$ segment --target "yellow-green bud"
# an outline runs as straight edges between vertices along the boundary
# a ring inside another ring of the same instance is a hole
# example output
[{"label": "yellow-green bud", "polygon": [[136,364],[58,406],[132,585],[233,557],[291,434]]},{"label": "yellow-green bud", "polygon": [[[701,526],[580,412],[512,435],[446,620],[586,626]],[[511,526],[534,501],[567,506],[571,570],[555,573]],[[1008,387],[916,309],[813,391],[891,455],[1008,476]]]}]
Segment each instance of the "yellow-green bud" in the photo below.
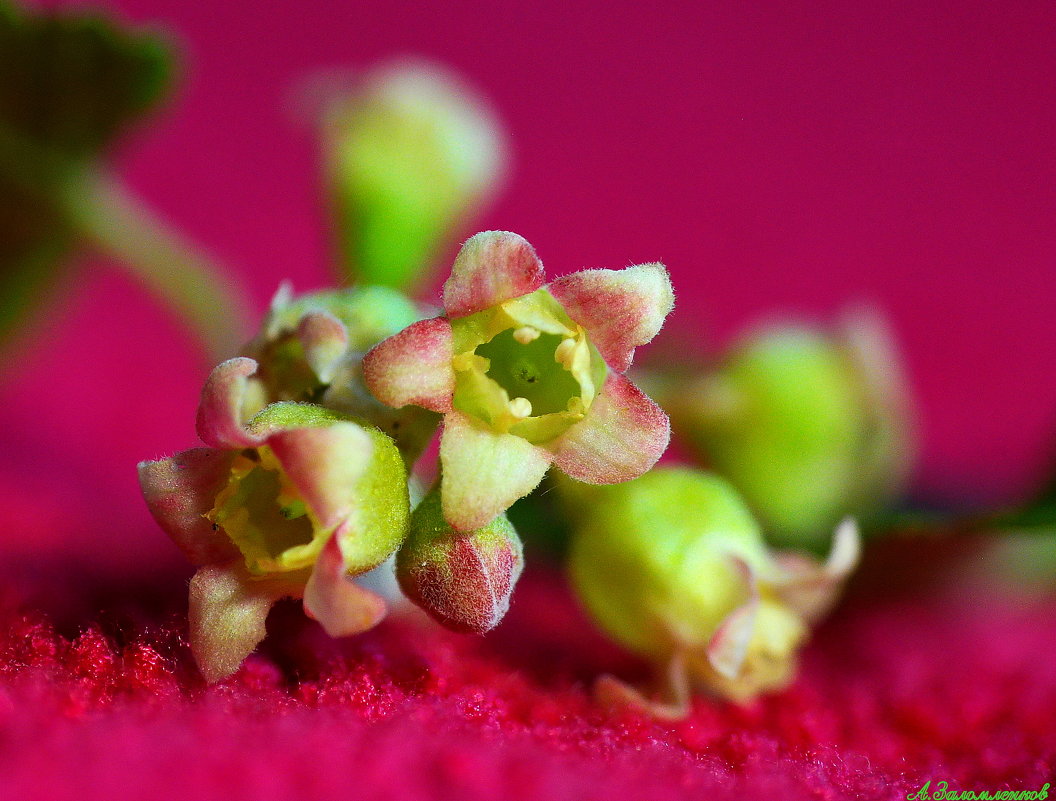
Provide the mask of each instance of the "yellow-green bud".
[{"label": "yellow-green bud", "polygon": [[699,454],[703,462],[734,484],[766,527],[767,535],[775,544],[821,550],[837,521],[850,514],[861,515],[875,511],[902,489],[912,456],[907,398],[898,362],[881,322],[873,315],[859,312],[837,335],[805,326],[783,325],[756,331],[733,348],[718,366],[701,377],[669,387],[661,401],[670,414],[675,431]]}]

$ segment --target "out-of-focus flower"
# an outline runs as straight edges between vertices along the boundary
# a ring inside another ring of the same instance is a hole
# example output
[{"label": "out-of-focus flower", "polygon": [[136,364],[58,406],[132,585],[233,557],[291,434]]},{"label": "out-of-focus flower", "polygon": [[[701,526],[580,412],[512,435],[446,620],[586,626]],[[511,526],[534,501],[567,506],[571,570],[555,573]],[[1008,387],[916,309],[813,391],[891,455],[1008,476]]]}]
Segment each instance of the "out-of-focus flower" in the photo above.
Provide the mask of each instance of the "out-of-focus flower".
[{"label": "out-of-focus flower", "polygon": [[367,386],[378,399],[395,408],[414,404],[445,415],[440,450],[443,517],[460,532],[479,530],[536,486],[552,463],[569,476],[590,483],[616,483],[637,477],[653,466],[669,442],[669,422],[665,413],[622,374],[630,366],[635,347],[653,339],[673,305],[673,291],[665,268],[656,262],[618,270],[586,270],[558,279],[544,287],[543,267],[530,244],[515,233],[491,231],[475,235],[462,247],[443,290],[445,316],[418,322],[373,348],[362,362]]},{"label": "out-of-focus flower", "polygon": [[406,536],[409,513],[405,467],[395,445],[379,430],[361,425],[336,412],[308,404],[282,402],[269,405],[243,424],[248,387],[258,367],[250,358],[234,358],[214,368],[203,391],[197,419],[198,434],[208,447],[185,451],[169,458],[139,464],[139,478],[147,504],[158,523],[199,569],[192,580],[190,594],[190,645],[203,675],[210,683],[233,673],[265,634],[264,622],[271,605],[281,597],[303,597],[306,613],[319,621],[331,636],[345,636],[369,629],[385,615],[385,601],[348,579],[375,567],[396,550]]},{"label": "out-of-focus flower", "polygon": [[366,350],[425,316],[419,306],[401,292],[384,286],[352,287],[294,296],[289,285],[281,286],[259,333],[241,352],[259,363],[247,386],[247,415],[277,401],[312,402],[367,421],[393,437],[408,463],[413,463],[435,430],[440,418],[434,413],[415,407],[396,410],[378,402],[363,386],[361,361]]},{"label": "out-of-focus flower", "polygon": [[795,677],[797,652],[813,623],[830,608],[843,582],[857,563],[859,548],[857,528],[851,519],[839,524],[829,559],[824,563],[800,553],[771,553],[764,544],[760,528],[735,490],[720,477],[692,469],[662,467],[623,485],[589,490],[591,503],[582,506],[569,557],[570,575],[578,596],[597,623],[616,640],[652,662],[662,673],[669,695],[665,702],[655,702],[610,676],[600,679],[597,690],[603,701],[641,706],[660,716],[681,717],[688,709],[688,691],[696,686],[740,702],[783,687]]},{"label": "out-of-focus flower", "polygon": [[497,187],[505,171],[505,143],[501,126],[482,98],[440,66],[421,62],[399,62],[379,69],[351,91],[333,92],[326,100],[322,115],[323,154],[345,275],[355,281],[403,288],[412,285],[432,264],[441,249],[457,236],[457,229]]},{"label": "out-of-focus flower", "polygon": [[833,526],[846,515],[868,516],[903,491],[914,453],[909,396],[898,356],[886,326],[876,312],[860,309],[848,314],[834,333],[802,325],[774,325],[751,333],[704,375],[657,387],[658,396],[671,415],[675,432],[697,451],[703,463],[731,481],[765,525],[768,537],[778,544],[821,550]]},{"label": "out-of-focus flower", "polygon": [[409,536],[397,554],[396,573],[401,587],[408,597],[443,625],[457,631],[484,634],[497,626],[508,610],[512,592],[523,568],[522,546],[516,531],[503,513],[481,528],[468,534],[454,530],[443,518],[439,491],[433,489],[412,513]]}]

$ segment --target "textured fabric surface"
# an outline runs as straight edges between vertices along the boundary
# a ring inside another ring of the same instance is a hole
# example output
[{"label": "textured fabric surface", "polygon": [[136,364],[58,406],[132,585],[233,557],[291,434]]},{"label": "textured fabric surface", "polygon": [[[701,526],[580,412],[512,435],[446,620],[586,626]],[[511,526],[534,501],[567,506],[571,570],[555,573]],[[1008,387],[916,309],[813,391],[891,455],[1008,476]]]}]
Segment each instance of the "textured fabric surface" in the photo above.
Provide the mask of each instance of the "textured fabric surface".
[{"label": "textured fabric surface", "polygon": [[73,580],[77,570],[55,569],[9,588],[0,613],[0,782],[6,798],[405,799],[898,799],[932,779],[962,789],[1035,789],[1051,779],[1056,768],[1056,608],[1050,601],[1019,608],[971,589],[888,596],[869,590],[846,602],[806,651],[802,676],[792,689],[745,708],[700,698],[685,723],[660,725],[635,714],[607,714],[589,699],[589,681],[604,670],[642,679],[643,668],[592,632],[554,572],[528,572],[505,623],[486,639],[451,634],[412,614],[397,615],[369,634],[333,642],[292,603],[279,605],[269,622],[270,637],[234,678],[207,689],[194,670],[184,638],[184,575],[166,571],[136,586]]}]

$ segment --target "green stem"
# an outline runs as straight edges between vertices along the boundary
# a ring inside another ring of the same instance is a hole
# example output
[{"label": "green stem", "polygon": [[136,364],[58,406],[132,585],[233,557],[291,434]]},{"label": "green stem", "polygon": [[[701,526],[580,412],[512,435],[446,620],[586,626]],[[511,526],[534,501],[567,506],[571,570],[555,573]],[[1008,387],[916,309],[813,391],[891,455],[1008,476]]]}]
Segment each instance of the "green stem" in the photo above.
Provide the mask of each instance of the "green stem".
[{"label": "green stem", "polygon": [[891,531],[904,536],[938,537],[954,534],[1002,534],[1011,532],[1032,535],[1056,534],[1056,504],[1042,502],[1016,508],[962,513],[943,511],[917,510],[890,511],[877,516],[869,521],[869,529],[878,533]]},{"label": "green stem", "polygon": [[214,362],[235,356],[247,338],[249,315],[244,295],[216,264],[152,211],[113,176],[90,172],[83,181],[73,182],[66,206],[72,223],[90,245],[113,258],[153,294],[178,313],[182,321],[191,329]]}]

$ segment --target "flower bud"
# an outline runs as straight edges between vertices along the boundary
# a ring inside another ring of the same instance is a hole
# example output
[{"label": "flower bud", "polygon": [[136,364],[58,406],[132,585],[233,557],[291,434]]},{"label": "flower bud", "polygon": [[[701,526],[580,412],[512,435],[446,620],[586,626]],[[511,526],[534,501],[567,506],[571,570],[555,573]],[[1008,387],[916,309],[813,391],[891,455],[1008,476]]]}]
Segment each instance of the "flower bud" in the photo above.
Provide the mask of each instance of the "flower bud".
[{"label": "flower bud", "polygon": [[415,461],[438,426],[439,416],[415,407],[392,409],[376,401],[363,386],[361,362],[365,351],[423,316],[418,306],[399,291],[381,286],[364,286],[317,292],[294,297],[288,284],[278,291],[259,334],[243,351],[260,364],[251,384],[252,401],[247,415],[275,401],[312,402],[371,423],[393,438],[408,464]]},{"label": "flower bud", "polygon": [[497,626],[508,610],[511,594],[523,568],[522,546],[516,531],[504,514],[500,514],[485,526],[469,533],[458,532],[444,520],[439,490],[433,489],[412,514],[408,538],[397,554],[396,569],[400,586],[410,599],[443,625],[456,631],[483,634]]},{"label": "flower bud", "polygon": [[503,173],[505,160],[503,136],[498,123],[481,99],[436,65],[420,63],[393,64],[371,75],[356,91],[331,97],[323,111],[322,132],[325,162],[345,276],[356,281],[402,288],[414,284],[467,217],[494,190]]},{"label": "flower bud", "polygon": [[697,452],[703,462],[730,481],[741,492],[775,544],[820,550],[836,522],[850,514],[861,515],[876,511],[902,490],[912,458],[908,400],[898,360],[882,322],[873,314],[860,311],[835,334],[804,326],[784,325],[757,330],[732,349],[717,367],[698,379],[669,386],[661,401],[670,414],[676,432]]},{"label": "flower bud", "polygon": [[[595,489],[592,502],[584,508],[569,553],[571,582],[582,603],[601,627],[617,641],[654,663],[676,685],[685,679],[670,676],[670,666],[677,665],[693,683],[737,701],[782,688],[795,676],[796,652],[806,637],[808,626],[826,608],[857,561],[857,536],[853,524],[842,527],[829,562],[822,566],[806,555],[773,555],[766,549],[760,528],[733,487],[720,477],[690,469],[661,467],[625,484]],[[607,697],[637,697],[634,692],[614,692],[611,676],[604,685]]]}]

